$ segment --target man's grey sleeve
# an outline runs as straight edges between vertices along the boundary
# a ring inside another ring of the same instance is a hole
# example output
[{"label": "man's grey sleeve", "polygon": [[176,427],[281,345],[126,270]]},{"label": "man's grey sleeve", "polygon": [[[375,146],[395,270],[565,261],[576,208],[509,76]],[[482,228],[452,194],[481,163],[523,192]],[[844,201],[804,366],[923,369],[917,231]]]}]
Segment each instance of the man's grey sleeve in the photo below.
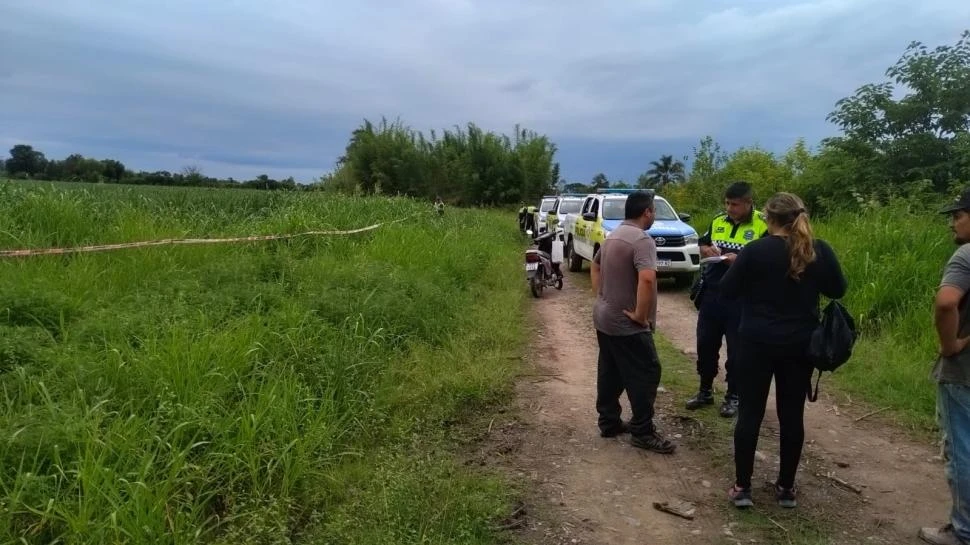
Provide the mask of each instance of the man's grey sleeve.
[{"label": "man's grey sleeve", "polygon": [[941,282],[941,286],[952,286],[964,292],[970,291],[970,244],[965,244],[955,252],[945,267],[943,278]]}]

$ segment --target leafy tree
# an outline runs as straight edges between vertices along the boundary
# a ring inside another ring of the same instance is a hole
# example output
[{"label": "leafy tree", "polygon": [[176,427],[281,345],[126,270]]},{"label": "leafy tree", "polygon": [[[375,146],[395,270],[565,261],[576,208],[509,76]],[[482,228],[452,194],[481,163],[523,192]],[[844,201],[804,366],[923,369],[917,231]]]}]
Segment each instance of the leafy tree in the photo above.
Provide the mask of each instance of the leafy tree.
[{"label": "leafy tree", "polygon": [[692,167],[689,179],[699,181],[709,181],[714,179],[727,161],[727,156],[722,150],[719,144],[715,142],[711,136],[706,136],[701,141],[699,145],[693,148],[694,157],[692,163]]},{"label": "leafy tree", "polygon": [[591,187],[593,191],[603,188],[607,188],[611,185],[607,177],[604,173],[598,173],[592,178]]},{"label": "leafy tree", "polygon": [[568,183],[563,186],[563,193],[588,193],[593,192],[593,188],[585,184],[575,182],[573,183]]},{"label": "leafy tree", "polygon": [[[397,121],[389,124],[385,118],[378,125],[366,120],[353,134],[344,154],[338,161],[338,170],[330,178],[340,181],[341,188],[358,188],[365,193],[386,193],[425,197],[439,195],[453,202],[490,205],[534,200],[553,190],[555,146],[545,137],[516,126],[512,137],[485,131],[473,124],[444,131],[439,135],[433,130],[428,138]],[[347,168],[347,175],[340,173]]]},{"label": "leafy tree", "polygon": [[111,159],[101,160],[102,170],[102,174],[107,181],[117,183],[121,182],[126,173],[126,169],[123,163],[119,161]]},{"label": "leafy tree", "polygon": [[676,160],[670,155],[662,155],[659,161],[650,161],[652,168],[645,173],[645,177],[638,178],[638,183],[645,183],[649,184],[641,187],[651,187],[660,189],[671,183],[683,182],[686,178],[684,164],[680,161]]},{"label": "leafy tree", "polygon": [[12,147],[9,152],[11,157],[5,162],[5,168],[11,175],[22,174],[32,177],[43,172],[46,166],[47,160],[42,152],[34,150],[32,146],[24,144],[19,144]]},{"label": "leafy tree", "polygon": [[560,175],[560,164],[556,161],[552,166],[550,184],[552,188],[557,188],[560,184],[561,180]]},{"label": "leafy tree", "polygon": [[823,148],[850,156],[854,161],[864,164],[869,175],[863,181],[863,190],[881,192],[883,184],[896,185],[921,179],[929,179],[938,191],[944,191],[961,172],[960,137],[970,131],[970,31],[965,31],[955,45],[940,46],[931,50],[919,42],[912,42],[897,62],[885,72],[890,81],[863,85],[851,96],[837,101],[835,110],[826,118],[843,130],[843,136],[823,141]]}]

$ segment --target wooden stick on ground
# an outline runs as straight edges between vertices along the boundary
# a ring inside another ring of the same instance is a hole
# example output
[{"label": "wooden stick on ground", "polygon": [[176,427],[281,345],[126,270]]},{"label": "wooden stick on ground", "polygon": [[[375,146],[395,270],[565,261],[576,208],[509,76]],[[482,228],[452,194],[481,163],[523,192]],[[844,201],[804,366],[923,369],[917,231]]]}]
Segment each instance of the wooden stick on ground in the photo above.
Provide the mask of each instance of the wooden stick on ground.
[{"label": "wooden stick on ground", "polygon": [[858,422],[864,419],[884,411],[889,409],[889,407],[885,407],[878,409],[865,414],[853,420],[856,422]]},{"label": "wooden stick on ground", "polygon": [[816,477],[828,479],[832,481],[836,484],[857,494],[862,494],[862,490],[861,488],[842,479],[837,477],[830,473],[824,475],[816,473]]}]

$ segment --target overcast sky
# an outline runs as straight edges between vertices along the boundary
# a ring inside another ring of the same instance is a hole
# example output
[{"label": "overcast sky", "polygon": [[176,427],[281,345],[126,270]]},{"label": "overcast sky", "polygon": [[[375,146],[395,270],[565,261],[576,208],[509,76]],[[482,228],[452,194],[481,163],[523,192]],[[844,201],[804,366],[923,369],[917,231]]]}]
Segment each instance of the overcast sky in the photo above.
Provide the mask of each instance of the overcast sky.
[{"label": "overcast sky", "polygon": [[205,0],[0,0],[0,152],[17,143],[30,143],[53,159],[73,154],[122,160],[131,169],[176,171],[195,164],[207,175],[248,179],[263,173],[307,182],[332,169],[353,130],[365,119],[398,118],[419,131],[473,122],[486,129],[510,133],[517,122],[555,140],[564,178],[586,182],[597,172],[631,181],[662,153],[685,156],[708,133],[728,149],[755,144],[781,152],[801,136],[813,145],[836,130],[824,120],[837,101],[865,83],[880,81],[911,40],[933,46],[954,43],[970,24],[970,0],[604,0],[601,7],[579,0]]}]

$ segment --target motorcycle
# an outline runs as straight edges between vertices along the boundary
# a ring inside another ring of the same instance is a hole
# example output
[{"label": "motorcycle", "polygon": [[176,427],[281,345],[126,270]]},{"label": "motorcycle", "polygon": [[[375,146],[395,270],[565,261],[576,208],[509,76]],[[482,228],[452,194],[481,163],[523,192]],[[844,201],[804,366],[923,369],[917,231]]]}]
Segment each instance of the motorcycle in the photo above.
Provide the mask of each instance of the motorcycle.
[{"label": "motorcycle", "polygon": [[[557,229],[553,231],[547,231],[533,238],[534,247],[528,248],[525,253],[525,266],[527,279],[532,295],[538,299],[545,287],[554,287],[560,291],[563,286],[563,276],[560,266],[563,260],[563,243],[561,239],[562,229]],[[533,232],[530,228],[526,233],[532,238]]]}]

